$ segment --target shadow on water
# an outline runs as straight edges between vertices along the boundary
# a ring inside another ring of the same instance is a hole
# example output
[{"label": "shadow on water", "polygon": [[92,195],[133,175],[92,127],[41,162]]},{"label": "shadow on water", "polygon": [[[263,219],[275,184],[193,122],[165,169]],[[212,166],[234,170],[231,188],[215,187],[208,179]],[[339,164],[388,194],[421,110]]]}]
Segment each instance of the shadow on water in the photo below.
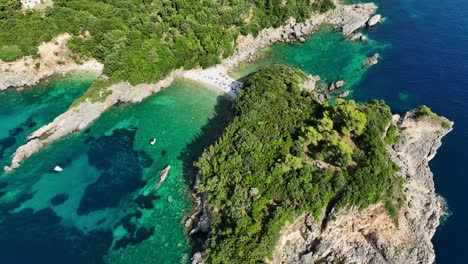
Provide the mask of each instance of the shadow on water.
[{"label": "shadow on water", "polygon": [[[183,177],[190,190],[193,189],[198,171],[194,164],[202,154],[207,147],[215,143],[217,139],[221,136],[225,128],[232,121],[233,113],[233,100],[226,95],[222,95],[217,98],[217,102],[214,109],[214,115],[201,129],[197,136],[185,147],[178,159],[181,160],[183,165]],[[201,246],[207,238],[205,233],[199,232],[189,237],[192,243],[192,254],[200,250]]]},{"label": "shadow on water", "polygon": [[[101,258],[102,252],[106,252],[112,242],[112,233],[103,231],[93,231],[86,233],[72,227],[66,227],[61,224],[61,218],[50,208],[46,208],[35,212],[30,208],[22,210],[18,212],[11,212],[22,203],[32,198],[34,194],[27,194],[13,203],[0,205],[0,217],[2,220],[0,224],[0,243],[2,250],[0,250],[0,258],[3,263],[15,263],[22,264],[39,262],[47,260],[47,263],[68,263],[72,264],[87,263],[104,263]],[[54,253],[53,258],[50,253],[52,249]],[[93,244],[88,242],[93,240]]]},{"label": "shadow on water", "polygon": [[227,95],[222,95],[217,98],[217,102],[214,109],[214,115],[201,129],[197,135],[184,149],[179,157],[183,164],[183,176],[190,189],[194,186],[197,170],[194,165],[194,162],[198,160],[205,148],[213,144],[222,134],[225,128],[231,121],[232,117],[233,101]]},{"label": "shadow on water", "polygon": [[[113,244],[113,237],[112,230],[106,229],[93,229],[86,232],[72,225],[66,224],[67,219],[63,218],[55,212],[54,208],[63,205],[71,196],[67,193],[60,193],[50,198],[50,206],[36,211],[30,207],[17,211],[24,202],[36,199],[36,193],[27,193],[14,200],[0,204],[0,255],[1,263],[32,263],[43,260],[49,263],[104,263],[103,258]],[[88,153],[88,162],[100,172],[99,178],[94,182],[86,187],[79,203],[76,213],[83,217],[90,213],[108,208],[117,208],[122,199],[142,186],[143,169],[151,166],[153,161],[147,153],[135,150],[133,146],[135,141],[136,127],[126,129],[115,129],[111,135],[94,138],[89,137],[86,142],[89,148]],[[121,225],[125,230],[127,235],[115,242],[114,249],[123,248],[129,245],[134,245],[149,238],[153,233],[155,229],[138,225],[137,220],[143,216],[141,210],[135,208],[116,221],[115,226]],[[152,209],[152,201],[161,198],[153,195],[146,197],[139,197],[135,202],[141,209]],[[11,187],[8,181],[0,181],[0,196],[4,196]],[[96,227],[107,219],[103,218],[96,223]],[[72,161],[65,158],[64,166]]]}]

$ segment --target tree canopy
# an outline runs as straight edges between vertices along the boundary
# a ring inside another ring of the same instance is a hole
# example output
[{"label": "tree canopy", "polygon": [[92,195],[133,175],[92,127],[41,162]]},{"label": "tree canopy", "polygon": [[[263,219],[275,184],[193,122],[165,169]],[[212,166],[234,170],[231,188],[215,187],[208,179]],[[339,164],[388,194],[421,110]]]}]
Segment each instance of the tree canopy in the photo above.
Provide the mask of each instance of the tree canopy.
[{"label": "tree canopy", "polygon": [[[314,1],[304,0],[285,1],[277,0],[224,0],[220,1],[210,0],[193,1],[187,0],[62,0],[54,0],[54,4],[43,11],[21,11],[19,1],[9,0],[0,2],[0,60],[11,61],[25,55],[36,55],[39,43],[50,40],[59,33],[68,32],[76,37],[69,42],[69,47],[74,51],[86,56],[93,57],[105,64],[104,73],[113,78],[128,81],[133,84],[155,81],[165,76],[173,69],[183,67],[188,69],[198,65],[206,67],[219,63],[221,59],[230,56],[234,49],[234,44],[239,32],[257,34],[261,29],[272,26],[278,27],[290,17],[294,17],[300,21],[309,18],[313,12],[322,12],[334,7],[332,0],[318,0]],[[79,38],[84,32],[89,32],[91,38]]]},{"label": "tree canopy", "polygon": [[383,136],[391,118],[390,109],[381,101],[373,101],[363,104],[347,101],[338,100],[335,105],[317,103],[312,94],[301,89],[300,85],[305,79],[305,75],[299,70],[285,66],[275,65],[257,73],[248,81],[247,86],[240,94],[235,104],[235,117],[222,136],[215,144],[207,148],[196,164],[202,181],[198,192],[207,192],[207,202],[213,209],[214,214],[207,246],[206,257],[209,263],[253,263],[260,262],[270,255],[284,223],[305,211],[312,212],[318,221],[327,205],[340,207],[354,205],[363,208],[380,201],[385,202],[390,210],[395,210],[402,199],[402,178],[395,176],[397,169],[386,150]]}]

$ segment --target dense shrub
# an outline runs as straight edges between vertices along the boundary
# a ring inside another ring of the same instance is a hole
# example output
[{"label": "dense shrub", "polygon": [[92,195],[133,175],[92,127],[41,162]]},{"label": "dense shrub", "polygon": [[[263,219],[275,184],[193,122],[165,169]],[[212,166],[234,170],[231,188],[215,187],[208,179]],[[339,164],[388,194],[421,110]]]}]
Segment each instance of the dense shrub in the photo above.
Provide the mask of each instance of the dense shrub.
[{"label": "dense shrub", "polygon": [[380,201],[384,202],[392,215],[397,214],[392,202],[402,199],[402,179],[395,176],[397,168],[388,155],[382,137],[391,119],[390,110],[382,101],[374,101],[364,104],[340,100],[334,105],[319,105],[310,93],[299,89],[306,76],[300,71],[289,67],[276,65],[256,73],[248,82],[247,86],[240,94],[235,105],[235,118],[219,140],[205,151],[196,164],[201,177],[200,192],[208,192],[207,201],[214,209],[214,213],[206,256],[209,263],[252,263],[261,262],[270,255],[279,235],[279,231],[286,221],[305,211],[311,212],[318,220],[327,205],[334,206],[356,205],[361,208]]}]

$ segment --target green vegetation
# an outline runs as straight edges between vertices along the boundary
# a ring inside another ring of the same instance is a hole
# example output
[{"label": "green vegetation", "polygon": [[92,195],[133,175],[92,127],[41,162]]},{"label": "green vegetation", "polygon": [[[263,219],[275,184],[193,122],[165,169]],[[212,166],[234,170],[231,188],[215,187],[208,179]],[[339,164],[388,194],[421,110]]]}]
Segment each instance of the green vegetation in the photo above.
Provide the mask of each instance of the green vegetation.
[{"label": "green vegetation", "polygon": [[213,207],[214,211],[206,255],[208,263],[254,263],[261,262],[270,255],[285,221],[293,219],[305,211],[312,212],[318,222],[326,207],[355,205],[362,209],[381,200],[394,218],[404,198],[402,192],[403,179],[395,175],[397,168],[390,158],[382,138],[391,119],[390,109],[382,101],[372,101],[360,105],[352,101],[337,100],[335,105],[320,105],[310,93],[299,89],[306,76],[299,70],[285,66],[275,65],[257,73],[248,81],[247,86],[240,94],[235,105],[235,117],[222,136],[215,144],[207,148],[196,164],[202,181],[198,192],[207,192],[207,202]]},{"label": "green vegetation", "polygon": [[68,108],[70,109],[78,105],[88,99],[93,103],[98,102],[104,102],[106,97],[112,94],[112,90],[107,89],[113,84],[113,81],[104,79],[97,79],[91,86],[85,93],[85,94],[73,102],[71,106]]},{"label": "green vegetation", "polygon": [[[166,75],[173,69],[182,67],[192,68],[198,65],[206,67],[219,63],[221,59],[230,56],[234,49],[234,43],[239,33],[257,33],[265,27],[279,26],[291,16],[302,22],[314,12],[322,12],[334,7],[332,0],[296,0],[292,1],[272,0],[225,0],[221,1],[207,0],[196,1],[184,0],[106,0],[102,1],[88,0],[55,0],[53,6],[38,12],[31,11],[23,12],[19,10],[19,1],[9,0],[0,2],[0,60],[12,61],[22,56],[36,54],[38,45],[44,41],[49,41],[59,33],[68,32],[76,36],[69,43],[69,47],[82,55],[96,58],[105,65],[104,73],[114,79],[127,80],[132,84],[156,81]],[[91,37],[87,38],[85,32],[89,32]]]},{"label": "green vegetation", "polygon": [[398,133],[398,129],[395,125],[391,124],[387,130],[387,132],[384,139],[384,142],[389,145],[393,144],[397,142],[398,142],[399,138]]},{"label": "green vegetation", "polygon": [[423,105],[416,109],[416,110],[415,114],[417,118],[430,118],[439,122],[440,122],[441,126],[447,129],[452,127],[451,123],[446,119],[437,115],[434,113],[432,111],[428,106]]},{"label": "green vegetation", "polygon": [[21,2],[16,0],[4,0],[0,1],[0,19],[5,18],[7,13],[8,12],[12,12],[21,9]]}]

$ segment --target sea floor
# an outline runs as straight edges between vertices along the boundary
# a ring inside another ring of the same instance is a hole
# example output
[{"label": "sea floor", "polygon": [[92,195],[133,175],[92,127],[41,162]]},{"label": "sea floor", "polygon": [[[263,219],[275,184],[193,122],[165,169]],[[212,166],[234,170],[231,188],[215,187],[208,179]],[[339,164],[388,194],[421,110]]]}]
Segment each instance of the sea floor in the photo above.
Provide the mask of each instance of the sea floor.
[{"label": "sea floor", "polygon": [[[193,206],[188,189],[193,179],[190,173],[192,162],[223,128],[226,123],[227,109],[231,102],[214,89],[201,86],[192,82],[177,81],[170,87],[136,105],[122,105],[109,110],[86,130],[57,142],[30,158],[16,171],[4,174],[0,182],[0,255],[3,263],[32,263],[48,259],[47,263],[187,263],[191,252],[191,243],[184,229],[183,221]],[[70,84],[67,79],[55,82],[49,87],[32,88],[25,94],[10,92],[0,95],[11,99],[11,105],[0,105],[1,120],[11,120],[9,126],[2,125],[0,133],[22,143],[27,134],[47,122],[66,107],[59,107],[73,101],[59,102],[55,96],[64,97],[69,90],[76,89],[75,99],[84,91],[88,82],[77,78]],[[156,190],[160,170],[171,165],[167,180]],[[13,147],[7,147],[2,162],[7,162]],[[17,126],[28,128],[20,133],[8,133]],[[46,109],[57,109],[44,117],[40,114]],[[64,170],[58,173],[52,169],[59,164]],[[158,139],[155,145],[148,144],[151,138]],[[32,102],[16,103],[29,97]]]}]

